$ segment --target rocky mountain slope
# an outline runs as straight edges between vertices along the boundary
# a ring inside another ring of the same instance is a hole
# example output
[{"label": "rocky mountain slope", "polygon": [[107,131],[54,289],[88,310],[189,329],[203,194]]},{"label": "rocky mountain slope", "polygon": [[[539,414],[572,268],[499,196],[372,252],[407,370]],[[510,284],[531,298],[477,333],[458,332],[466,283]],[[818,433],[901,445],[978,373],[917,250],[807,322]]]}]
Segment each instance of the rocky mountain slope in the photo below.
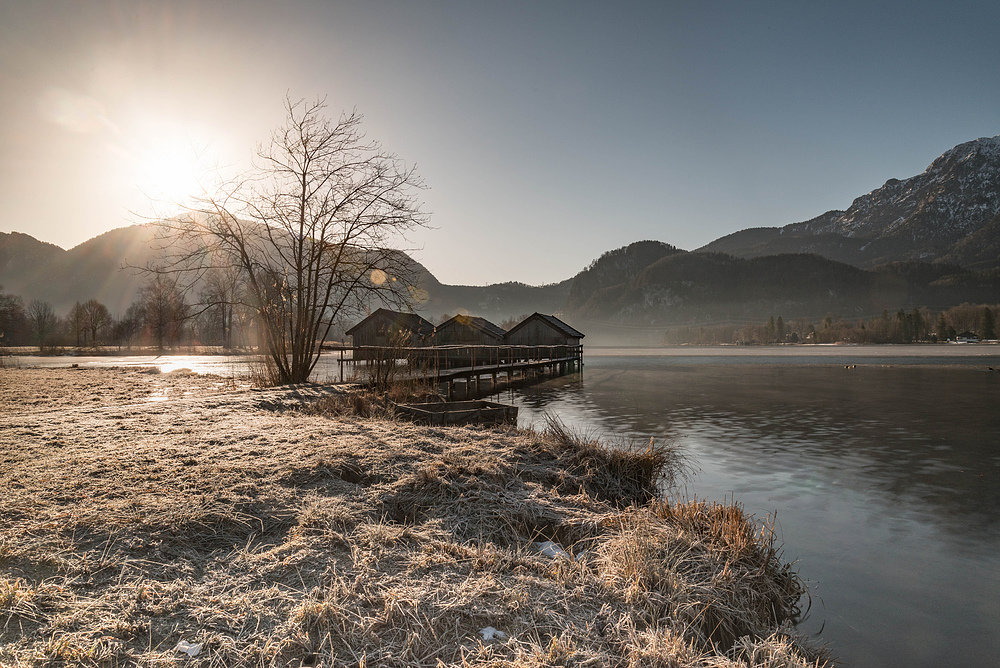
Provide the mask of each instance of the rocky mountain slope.
[{"label": "rocky mountain slope", "polygon": [[1000,212],[1000,139],[999,135],[960,144],[933,161],[923,173],[904,180],[890,179],[882,187],[856,199],[846,211],[829,211],[811,220],[778,228],[753,228],[722,237],[698,250],[704,252],[721,252],[747,258],[784,253],[814,253],[859,267],[871,267],[888,262],[913,260],[953,262],[976,268],[1000,267],[1000,255],[991,251],[1000,248],[1000,224],[996,220]]}]

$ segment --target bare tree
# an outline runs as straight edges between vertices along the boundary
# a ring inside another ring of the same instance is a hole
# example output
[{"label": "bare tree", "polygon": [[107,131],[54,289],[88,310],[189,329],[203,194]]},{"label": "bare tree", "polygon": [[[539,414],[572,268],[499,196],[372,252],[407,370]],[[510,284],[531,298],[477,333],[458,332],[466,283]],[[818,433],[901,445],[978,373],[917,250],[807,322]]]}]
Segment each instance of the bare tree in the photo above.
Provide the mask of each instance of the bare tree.
[{"label": "bare tree", "polygon": [[188,315],[188,309],[177,283],[170,275],[157,274],[139,290],[139,301],[142,306],[143,320],[159,351],[164,349],[164,345],[178,341],[182,334],[183,324]]},{"label": "bare tree", "polygon": [[75,335],[76,345],[79,349],[81,345],[86,343],[86,333],[87,331],[85,310],[80,302],[76,302],[69,312],[68,319],[68,326],[71,332]]},{"label": "bare tree", "polygon": [[91,299],[82,304],[84,329],[91,333],[91,342],[94,346],[98,345],[99,340],[103,340],[103,335],[106,329],[112,325],[112,318],[110,313],[106,306],[95,299]]},{"label": "bare tree", "polygon": [[359,113],[344,114],[335,122],[324,116],[325,102],[304,103],[286,99],[286,122],[258,149],[253,171],[188,215],[165,224],[174,244],[175,253],[160,272],[187,272],[187,285],[194,285],[193,275],[202,281],[210,271],[236,270],[243,302],[253,310],[262,348],[277,383],[305,382],[319,359],[320,347],[337,319],[370,308],[373,303],[404,305],[413,286],[411,262],[395,246],[406,231],[427,224],[413,193],[423,185],[414,169],[363,136]]},{"label": "bare tree", "polygon": [[225,350],[233,349],[233,337],[235,322],[238,316],[238,305],[241,301],[241,289],[240,272],[231,266],[218,268],[205,276],[205,285],[200,294],[200,305],[205,309],[202,315],[202,319],[211,334],[210,338],[220,343]]},{"label": "bare tree", "polygon": [[124,343],[130,351],[137,338],[142,331],[145,320],[144,308],[142,302],[134,302],[127,309],[124,315],[117,319],[114,326],[114,339],[119,348]]},{"label": "bare tree", "polygon": [[0,286],[0,346],[19,345],[26,338],[28,322],[21,297],[8,293],[4,293],[2,284]]},{"label": "bare tree", "polygon": [[34,300],[29,303],[27,310],[27,314],[33,336],[37,344],[41,350],[46,344],[48,340],[55,331],[58,325],[57,316],[49,303],[38,300]]}]

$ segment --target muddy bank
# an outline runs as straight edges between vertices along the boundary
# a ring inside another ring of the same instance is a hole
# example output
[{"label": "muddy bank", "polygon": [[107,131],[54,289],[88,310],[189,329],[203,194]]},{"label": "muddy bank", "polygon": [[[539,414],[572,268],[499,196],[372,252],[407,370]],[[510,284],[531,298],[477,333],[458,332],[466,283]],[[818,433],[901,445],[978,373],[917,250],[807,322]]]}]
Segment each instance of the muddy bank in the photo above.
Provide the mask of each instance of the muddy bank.
[{"label": "muddy bank", "polygon": [[671,473],[672,454],[661,445],[635,455],[560,431],[420,427],[392,420],[336,416],[302,408],[330,393],[317,385],[255,392],[218,377],[112,369],[0,369],[0,619],[0,664],[122,665],[183,659],[187,665],[454,665],[807,666],[826,659],[822,651],[793,633],[804,588],[783,561],[768,529],[731,506],[670,502],[658,497],[659,477]]}]

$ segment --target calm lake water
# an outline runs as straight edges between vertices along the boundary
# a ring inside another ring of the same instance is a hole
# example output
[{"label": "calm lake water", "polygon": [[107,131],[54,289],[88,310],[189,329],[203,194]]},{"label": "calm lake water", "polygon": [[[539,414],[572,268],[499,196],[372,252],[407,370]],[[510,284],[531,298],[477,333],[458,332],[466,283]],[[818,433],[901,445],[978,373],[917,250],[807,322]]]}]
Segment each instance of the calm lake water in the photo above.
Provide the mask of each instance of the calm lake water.
[{"label": "calm lake water", "polygon": [[[814,597],[811,613],[802,628],[828,642],[845,667],[1000,666],[1000,346],[805,346],[774,348],[587,349],[585,371],[500,395],[519,405],[522,424],[540,423],[549,411],[571,425],[608,434],[670,440],[686,454],[693,471],[678,492],[687,498],[734,499],[760,518],[776,513],[785,559],[795,560]],[[158,364],[165,371],[180,367],[227,375],[244,371],[241,358],[203,357],[23,358],[21,364],[63,365]],[[337,378],[336,355],[323,360],[315,376],[320,382]]]},{"label": "calm lake water", "polygon": [[891,347],[815,352],[803,347],[795,354],[757,349],[743,355],[727,351],[588,351],[585,371],[502,395],[519,405],[522,422],[540,424],[546,411],[558,415],[568,424],[609,434],[670,440],[689,457],[693,471],[679,493],[687,498],[734,499],[760,518],[776,513],[786,560],[795,560],[814,597],[811,613],[802,628],[828,642],[843,665],[857,667],[975,666],[1000,665],[1000,354],[995,346],[964,350],[953,356]]}]

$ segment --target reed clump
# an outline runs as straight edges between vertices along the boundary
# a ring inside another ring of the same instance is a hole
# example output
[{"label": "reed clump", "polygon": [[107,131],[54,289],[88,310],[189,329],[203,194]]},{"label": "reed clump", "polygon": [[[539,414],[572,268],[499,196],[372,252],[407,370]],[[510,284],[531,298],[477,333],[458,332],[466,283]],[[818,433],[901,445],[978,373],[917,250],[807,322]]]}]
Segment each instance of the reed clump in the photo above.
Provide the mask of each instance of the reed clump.
[{"label": "reed clump", "polygon": [[[794,630],[806,591],[775,545],[772,528],[731,504],[670,501],[661,493],[683,472],[670,444],[607,444],[552,421],[542,430],[427,427],[302,405],[294,389],[183,395],[165,401],[62,404],[0,415],[0,487],[9,491],[0,502],[0,666],[112,666],[173,664],[208,666],[711,666],[727,668],[830,665],[826,651]],[[180,381],[176,378],[86,370],[64,380],[131,383]],[[295,405],[299,410],[272,410],[261,406]],[[144,396],[121,387],[114,396]],[[194,657],[177,649],[198,645]]]},{"label": "reed clump", "polygon": [[336,418],[353,417],[368,419],[380,418],[385,419],[392,419],[395,414],[390,404],[383,397],[371,392],[360,391],[339,392],[322,398],[304,406],[300,409],[303,414]]},{"label": "reed clump", "polygon": [[381,392],[367,387],[355,387],[335,392],[318,400],[303,405],[298,409],[305,414],[338,418],[357,417],[368,419],[377,419],[392,420],[397,417],[396,404],[405,403],[437,403],[445,401],[427,380],[419,379],[395,380]]}]

